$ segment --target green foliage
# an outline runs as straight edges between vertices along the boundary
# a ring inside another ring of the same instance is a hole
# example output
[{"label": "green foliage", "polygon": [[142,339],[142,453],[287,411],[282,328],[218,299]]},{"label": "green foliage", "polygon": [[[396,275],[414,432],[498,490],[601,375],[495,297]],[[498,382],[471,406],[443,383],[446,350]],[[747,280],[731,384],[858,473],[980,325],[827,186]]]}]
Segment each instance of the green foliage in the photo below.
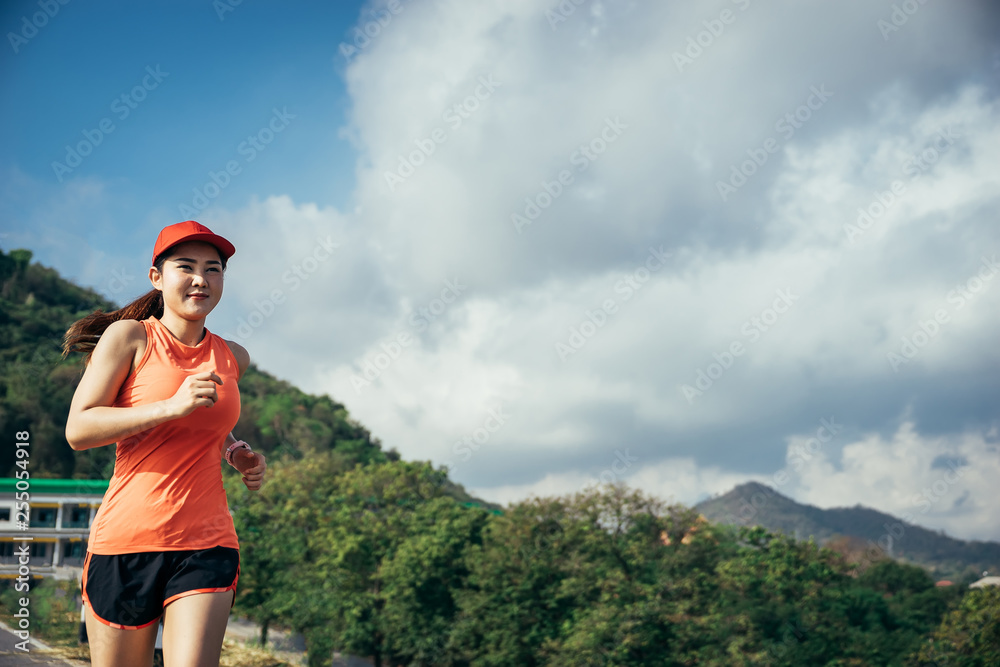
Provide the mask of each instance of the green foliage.
[{"label": "green foliage", "polygon": [[382,609],[382,622],[390,653],[406,665],[442,666],[464,664],[450,652],[450,631],[458,611],[455,593],[463,588],[469,572],[462,559],[468,546],[481,542],[481,533],[489,515],[483,510],[460,505],[450,498],[438,497],[424,504],[415,513],[406,538],[400,542],[394,554],[384,560],[379,574],[384,605]]},{"label": "green foliage", "polygon": [[[475,528],[476,521],[460,516],[477,514],[482,522],[486,515],[482,510],[466,508],[447,496],[446,476],[427,465],[396,462],[358,467],[337,479],[335,492],[312,537],[316,555],[315,564],[326,580],[337,582],[336,595],[329,597],[326,608],[331,638],[343,651],[374,656],[377,663],[396,664],[404,652],[425,661],[407,664],[432,664],[437,637],[419,637],[420,628],[447,627],[455,608],[447,588],[438,588],[433,598],[419,596],[437,584],[454,580],[457,574],[439,570],[400,571],[404,563],[422,558],[441,563],[443,556],[432,552],[442,549],[447,555],[449,543],[463,542]],[[400,618],[406,610],[424,612],[423,620]],[[426,535],[425,527],[436,525],[437,534]],[[388,604],[393,591],[400,597]],[[418,626],[406,629],[407,621]],[[402,636],[390,630],[405,631]],[[398,554],[401,560],[394,566]]]},{"label": "green foliage", "polygon": [[26,592],[18,592],[13,585],[13,580],[6,580],[0,599],[2,607],[2,620],[10,626],[17,628],[17,620],[12,615],[21,609],[19,600],[27,598],[31,635],[54,643],[71,643],[77,636],[79,625],[79,611],[77,606],[80,590],[75,580],[63,580],[43,579]]},{"label": "green foliage", "polygon": [[360,466],[337,449],[297,461],[289,457],[269,467],[268,481],[256,495],[239,489],[235,475],[226,486],[241,543],[241,582],[237,602],[240,611],[263,623],[277,621],[306,636],[311,662],[328,661],[332,648],[373,657],[388,664],[440,664],[440,652],[447,642],[449,628],[457,608],[450,591],[463,585],[464,571],[461,564],[466,546],[476,540],[490,513],[478,508],[468,507],[451,495],[456,489],[445,476],[428,465],[388,461]]},{"label": "green foliage", "polygon": [[236,603],[236,611],[251,618],[266,628],[272,622],[279,621],[308,635],[313,626],[322,626],[321,591],[303,580],[315,556],[309,544],[320,511],[327,503],[336,478],[355,464],[338,452],[326,452],[300,461],[292,459],[270,460],[265,484],[258,492],[247,491],[235,470],[228,470],[224,476],[227,494],[240,544],[241,571]]},{"label": "green foliage", "polygon": [[[616,487],[584,492],[570,498],[536,499],[512,506],[504,515],[492,518],[484,531],[482,544],[470,548],[467,559],[470,572],[468,588],[459,592],[460,612],[454,631],[453,646],[472,665],[567,665],[594,664],[623,665],[670,664],[666,647],[683,640],[685,612],[705,603],[700,597],[708,581],[698,569],[713,565],[714,529],[699,522],[697,513],[681,506],[667,506],[640,493]],[[687,573],[681,582],[674,575],[682,569]]]},{"label": "green foliage", "polygon": [[627,665],[899,665],[939,623],[956,591],[936,588],[924,570],[892,561],[880,561],[857,577],[853,567],[836,552],[756,528],[738,530],[708,523],[689,507],[670,505],[623,487],[594,488],[566,498],[532,498],[495,515],[455,499],[442,473],[422,464],[386,462],[353,467],[335,450],[297,461],[290,458],[273,466],[269,482],[259,494],[229,489],[244,556],[238,609],[301,631],[309,644],[311,665],[328,661],[331,649],[374,657],[376,665],[514,666]]},{"label": "green foliage", "polygon": [[940,625],[908,663],[915,666],[964,667],[992,667],[1000,664],[1000,586],[986,586],[981,588],[969,590],[962,598],[957,607],[946,615]]},{"label": "green foliage", "polygon": [[951,592],[933,588],[925,572],[889,561],[861,581],[852,576],[852,569],[837,553],[757,528],[738,530],[706,523],[687,507],[663,505],[638,493],[612,487],[561,499],[538,499],[516,505],[486,525],[482,545],[468,549],[468,587],[458,592],[460,611],[451,643],[471,665],[782,665],[831,664],[898,665],[940,618]]}]

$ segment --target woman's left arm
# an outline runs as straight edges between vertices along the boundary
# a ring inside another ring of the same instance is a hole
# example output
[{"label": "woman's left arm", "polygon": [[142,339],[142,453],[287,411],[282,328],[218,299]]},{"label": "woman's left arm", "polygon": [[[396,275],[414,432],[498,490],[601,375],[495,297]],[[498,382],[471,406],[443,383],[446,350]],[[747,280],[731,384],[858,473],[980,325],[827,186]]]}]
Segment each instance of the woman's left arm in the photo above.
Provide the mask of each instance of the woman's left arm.
[{"label": "woman's left arm", "polygon": [[[232,464],[242,475],[242,481],[249,490],[259,490],[263,482],[264,475],[266,471],[266,461],[264,455],[258,452],[253,452],[243,446],[234,450],[232,454]],[[226,340],[226,342],[237,361],[239,369],[239,378],[243,376],[250,363],[250,359],[248,351],[236,342]],[[238,440],[231,432],[227,437],[224,445],[226,449]]]},{"label": "woman's left arm", "polygon": [[[266,461],[264,455],[259,452],[253,452],[246,448],[242,447],[235,449],[232,455],[233,467],[237,469],[242,475],[242,481],[249,490],[259,490],[263,484],[263,480],[266,470]],[[236,442],[235,437],[232,442]]]}]

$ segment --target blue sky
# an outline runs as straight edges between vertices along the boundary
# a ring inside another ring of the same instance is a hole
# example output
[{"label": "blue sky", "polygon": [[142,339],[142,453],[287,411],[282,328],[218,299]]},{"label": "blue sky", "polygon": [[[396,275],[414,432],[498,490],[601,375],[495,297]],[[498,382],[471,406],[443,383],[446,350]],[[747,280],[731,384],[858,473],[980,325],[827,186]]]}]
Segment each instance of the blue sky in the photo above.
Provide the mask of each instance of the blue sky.
[{"label": "blue sky", "polygon": [[[0,161],[46,186],[61,184],[54,162],[66,163],[67,148],[97,137],[100,143],[71,173],[62,172],[63,179],[101,178],[120,196],[132,199],[140,218],[152,210],[162,210],[167,217],[178,217],[180,203],[194,201],[194,188],[200,188],[231,159],[246,160],[237,146],[266,126],[275,107],[296,117],[212,202],[229,206],[250,196],[283,193],[323,205],[346,205],[351,197],[355,151],[338,133],[348,103],[342,73],[348,61],[338,53],[337,42],[351,39],[350,30],[360,18],[361,3],[243,3],[221,13],[209,1],[143,2],[67,3],[15,53],[8,37],[0,71],[6,91],[0,109],[5,120]],[[6,32],[24,33],[22,18],[40,11],[36,2],[6,2],[0,18]],[[109,119],[114,129],[104,137],[99,122]],[[147,78],[147,67],[164,73],[159,78]],[[132,92],[145,79],[151,90]]]},{"label": "blue sky", "polygon": [[[667,499],[693,503],[753,479],[819,507],[865,504],[962,537],[1000,539],[995,513],[1000,457],[999,273],[1000,137],[1000,14],[992,2],[713,0],[701,3],[624,0],[383,1],[367,4],[243,2],[221,16],[212,1],[143,3],[69,1],[25,42],[10,38],[40,11],[37,0],[3,5],[0,247],[29,247],[38,260],[122,303],[145,291],[150,248],[161,226],[196,217],[236,244],[223,299],[207,326],[246,345],[258,366],[311,392],[329,394],[403,457],[443,465],[472,492],[496,501],[577,491],[598,480],[622,481]],[[89,136],[101,142],[70,171],[52,165]]]}]

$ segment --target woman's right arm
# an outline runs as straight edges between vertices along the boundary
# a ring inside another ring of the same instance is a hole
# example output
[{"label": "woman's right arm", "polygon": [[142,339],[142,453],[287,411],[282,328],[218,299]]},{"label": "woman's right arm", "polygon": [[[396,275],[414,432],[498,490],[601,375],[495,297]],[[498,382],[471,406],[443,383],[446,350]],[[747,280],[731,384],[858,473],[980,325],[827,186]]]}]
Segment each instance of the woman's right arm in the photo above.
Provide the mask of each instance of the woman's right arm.
[{"label": "woman's right arm", "polygon": [[218,396],[214,387],[222,381],[215,373],[206,372],[188,376],[171,399],[133,407],[112,407],[122,385],[128,376],[136,351],[145,342],[145,329],[137,320],[121,320],[111,324],[105,331],[98,342],[73,397],[68,416],[65,433],[67,441],[72,449],[79,451],[111,444],[170,420],[185,416],[198,407],[213,405]]}]

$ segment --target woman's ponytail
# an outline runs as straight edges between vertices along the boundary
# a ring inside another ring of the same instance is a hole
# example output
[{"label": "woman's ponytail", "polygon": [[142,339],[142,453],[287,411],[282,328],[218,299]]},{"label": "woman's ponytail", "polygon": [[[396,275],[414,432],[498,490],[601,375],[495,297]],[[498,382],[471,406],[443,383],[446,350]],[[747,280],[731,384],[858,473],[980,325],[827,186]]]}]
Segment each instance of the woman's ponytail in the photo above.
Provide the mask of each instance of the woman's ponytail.
[{"label": "woman's ponytail", "polygon": [[[92,353],[104,331],[115,321],[126,319],[144,320],[150,317],[162,318],[164,310],[162,291],[153,289],[121,308],[108,313],[97,310],[74,323],[64,335],[62,357],[66,358],[71,352],[84,352],[84,362],[88,363]],[[162,253],[156,257],[153,266],[162,273],[167,253]]]},{"label": "woman's ponytail", "polygon": [[145,320],[151,317],[161,318],[163,314],[163,302],[161,290],[153,289],[127,305],[115,311],[107,313],[97,310],[74,323],[64,335],[62,357],[66,358],[70,352],[82,352],[85,356],[85,363],[89,361],[91,355],[100,337],[112,322],[125,319]]}]

